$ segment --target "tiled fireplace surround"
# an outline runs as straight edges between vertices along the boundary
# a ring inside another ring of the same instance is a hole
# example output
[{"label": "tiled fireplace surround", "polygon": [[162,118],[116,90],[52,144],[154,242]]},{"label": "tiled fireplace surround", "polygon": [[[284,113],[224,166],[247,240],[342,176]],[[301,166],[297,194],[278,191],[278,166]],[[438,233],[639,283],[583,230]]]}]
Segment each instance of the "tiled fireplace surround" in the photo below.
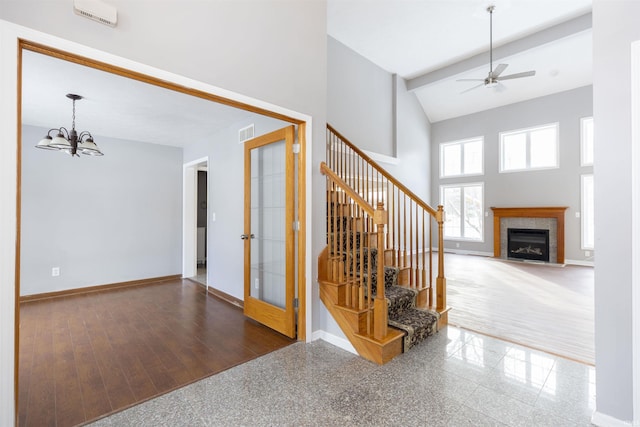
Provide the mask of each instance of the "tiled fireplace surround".
[{"label": "tiled fireplace surround", "polygon": [[549,230],[549,262],[552,263],[564,264],[565,259],[564,254],[564,214],[567,207],[512,207],[506,208],[492,207],[494,218],[494,257],[507,259],[507,228],[544,229]]}]

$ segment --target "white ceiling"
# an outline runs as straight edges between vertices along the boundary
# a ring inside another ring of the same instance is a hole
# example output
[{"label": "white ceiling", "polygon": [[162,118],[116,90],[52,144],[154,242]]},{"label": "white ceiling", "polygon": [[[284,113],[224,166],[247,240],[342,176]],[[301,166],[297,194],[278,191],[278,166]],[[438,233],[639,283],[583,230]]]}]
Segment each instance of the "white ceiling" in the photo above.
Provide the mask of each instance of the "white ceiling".
[{"label": "white ceiling", "polygon": [[23,63],[22,118],[24,124],[53,128],[64,127],[70,130],[72,123],[72,101],[65,96],[68,92],[80,95],[85,98],[76,102],[76,131],[90,131],[99,147],[100,136],[183,147],[187,142],[205,141],[217,132],[232,124],[254,117],[253,113],[219,104],[105,72],[29,51],[23,51]]},{"label": "white ceiling", "polygon": [[[461,94],[464,90],[474,86],[473,82],[456,82],[461,78],[486,78],[489,70],[489,15],[485,9],[490,5],[496,6],[493,16],[493,39],[494,51],[527,37],[544,40],[544,30],[590,13],[592,0],[345,0],[328,0],[328,34],[387,71],[398,75],[417,84],[414,90],[430,121],[434,122],[549,94],[591,84],[591,33],[590,28],[569,35],[565,34],[558,40],[542,43],[519,52],[494,58],[494,68],[499,63],[510,64],[504,75],[536,69],[536,76],[506,81],[496,89],[480,88]],[[469,59],[480,54],[484,61],[482,65]],[[424,77],[430,82],[418,84]]]},{"label": "white ceiling", "polygon": [[[473,83],[454,81],[459,78],[485,78],[488,71],[488,4],[495,4],[494,21],[494,48],[508,47],[510,43],[589,12],[592,0],[328,0],[328,34],[391,73],[396,73],[415,85],[414,92],[429,118],[433,122],[581,86],[591,84],[591,33],[590,29],[499,58],[494,62],[510,64],[505,74],[536,69],[536,77],[505,81],[503,87],[496,89],[479,88],[463,94]],[[191,141],[203,141],[222,129],[253,117],[251,113],[25,50],[23,57],[23,123],[48,128],[71,127],[71,101],[64,95],[75,92],[85,98],[76,103],[76,130],[90,130],[99,146],[100,136],[179,146]],[[480,62],[467,59],[480,54]]]}]

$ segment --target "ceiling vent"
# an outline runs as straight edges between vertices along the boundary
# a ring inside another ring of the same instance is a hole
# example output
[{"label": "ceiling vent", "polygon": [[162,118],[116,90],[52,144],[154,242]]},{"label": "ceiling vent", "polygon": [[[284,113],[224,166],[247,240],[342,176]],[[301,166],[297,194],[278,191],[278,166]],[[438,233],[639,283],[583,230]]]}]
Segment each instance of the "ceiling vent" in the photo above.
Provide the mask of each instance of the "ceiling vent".
[{"label": "ceiling vent", "polygon": [[114,27],[117,25],[117,10],[115,7],[103,2],[99,0],[74,0],[74,12],[79,15],[93,20],[109,26]]},{"label": "ceiling vent", "polygon": [[249,126],[239,129],[238,133],[239,143],[242,143],[253,138],[254,136],[254,124],[249,125]]}]

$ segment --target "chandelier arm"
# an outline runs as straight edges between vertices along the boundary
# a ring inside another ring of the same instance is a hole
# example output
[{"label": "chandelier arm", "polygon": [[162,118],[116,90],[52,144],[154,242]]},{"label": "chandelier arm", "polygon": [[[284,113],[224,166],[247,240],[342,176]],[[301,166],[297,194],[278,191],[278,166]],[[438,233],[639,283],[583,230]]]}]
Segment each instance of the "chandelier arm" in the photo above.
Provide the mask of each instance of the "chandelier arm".
[{"label": "chandelier arm", "polygon": [[70,132],[64,127],[59,127],[61,128],[53,129],[51,130],[56,130],[61,134],[68,140],[70,139]]},{"label": "chandelier arm", "polygon": [[90,132],[88,131],[82,131],[78,136],[77,138],[79,142],[83,142],[83,138],[86,137],[93,139],[93,138]]}]

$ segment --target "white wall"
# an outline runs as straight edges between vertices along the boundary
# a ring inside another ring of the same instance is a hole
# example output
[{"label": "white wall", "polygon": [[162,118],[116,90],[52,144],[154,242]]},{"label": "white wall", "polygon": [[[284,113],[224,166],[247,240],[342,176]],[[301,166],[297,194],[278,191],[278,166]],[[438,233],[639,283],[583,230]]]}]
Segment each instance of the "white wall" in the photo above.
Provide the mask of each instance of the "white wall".
[{"label": "white wall", "polygon": [[[250,124],[255,124],[255,135],[259,136],[289,125],[282,121],[262,116],[257,116],[250,120],[232,124],[226,129],[212,136],[209,141],[191,144],[185,148],[184,164],[208,156],[208,212],[207,285],[222,291],[244,301],[244,244],[240,237],[244,230],[244,144],[238,144],[238,130]],[[212,221],[212,214],[215,213],[216,220]]]},{"label": "white wall", "polygon": [[[29,295],[178,274],[181,272],[182,200],[182,149],[173,147],[94,136],[105,155],[101,157],[85,156],[78,158],[47,150],[36,149],[33,145],[45,135],[48,129],[23,125],[21,229],[21,295]],[[52,278],[51,267],[60,267],[60,276]]]},{"label": "white wall", "polygon": [[328,58],[327,117],[330,124],[343,135],[360,148],[389,156],[395,156],[392,101],[393,97],[393,86],[391,74],[382,69],[335,39],[327,35]]},{"label": "white wall", "polygon": [[[632,352],[632,275],[631,230],[633,221],[631,209],[632,191],[631,170],[640,166],[631,164],[631,42],[640,39],[640,2],[595,0],[593,4],[593,67],[595,146],[595,237],[598,254],[595,269],[595,333],[597,398],[596,405],[597,414],[628,422],[634,419],[633,407],[632,360],[640,356]],[[640,414],[635,414],[635,426],[640,422]]]},{"label": "white wall", "polygon": [[415,94],[407,90],[406,81],[396,75],[394,77],[395,91],[394,95],[397,150],[398,164],[384,167],[425,202],[429,203],[431,199],[431,146],[432,142],[431,131],[431,125],[424,111]]},{"label": "white wall", "polygon": [[415,94],[407,90],[405,80],[384,70],[333,38],[328,36],[328,120],[331,125],[360,149],[390,157],[391,163],[379,160],[380,165],[425,201],[429,202],[430,186],[430,124]]},{"label": "white wall", "polygon": [[[0,148],[0,220],[3,238],[0,247],[0,326],[0,425],[12,425],[14,417],[14,365],[13,354],[14,332],[14,283],[16,212],[16,151],[17,37],[24,37],[86,55],[125,64],[130,60],[155,68],[151,73],[193,78],[197,86],[214,86],[235,92],[229,95],[239,99],[238,93],[251,98],[250,102],[271,103],[281,112],[287,111],[312,118],[313,132],[308,140],[307,155],[312,159],[313,169],[309,168],[312,180],[307,192],[309,198],[308,211],[311,215],[324,215],[325,203],[323,191],[325,181],[315,166],[325,157],[326,77],[326,0],[300,2],[296,0],[266,1],[259,0],[206,2],[193,0],[138,1],[116,0],[108,2],[119,9],[119,26],[111,28],[75,15],[72,11],[72,2],[65,0],[0,0],[0,107],[0,124],[5,130]],[[314,227],[309,223],[310,259],[316,259],[325,243],[323,226]],[[321,310],[317,291],[313,301],[313,329],[320,328],[328,313]],[[317,277],[315,262],[308,262],[308,277]],[[15,27],[11,22],[28,28]]]},{"label": "white wall", "polygon": [[[445,247],[454,249],[457,242],[461,245],[458,249],[493,254],[493,215],[490,207],[545,206],[568,206],[565,216],[565,259],[586,262],[593,262],[593,254],[587,257],[581,247],[581,224],[575,213],[581,211],[581,174],[593,173],[593,167],[581,167],[580,162],[580,118],[593,115],[592,85],[563,92],[432,124],[432,200],[435,205],[439,203],[439,185],[469,182],[484,182],[484,204],[488,217],[484,218],[484,242],[445,241]],[[499,132],[513,130],[559,122],[559,169],[506,173],[499,173]],[[470,138],[484,136],[484,175],[441,179],[439,167],[439,151],[441,143]]]}]

